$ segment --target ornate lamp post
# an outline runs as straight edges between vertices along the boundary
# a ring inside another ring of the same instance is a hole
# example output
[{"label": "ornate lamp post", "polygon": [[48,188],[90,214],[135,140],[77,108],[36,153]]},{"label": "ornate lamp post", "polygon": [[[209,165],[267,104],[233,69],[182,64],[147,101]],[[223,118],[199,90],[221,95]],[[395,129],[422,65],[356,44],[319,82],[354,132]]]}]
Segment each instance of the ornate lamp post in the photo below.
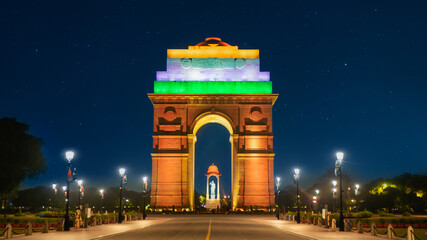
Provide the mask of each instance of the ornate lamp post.
[{"label": "ornate lamp post", "polygon": [[295,169],[294,170],[294,179],[296,184],[297,190],[297,214],[296,216],[298,225],[300,222],[300,202],[299,187],[298,182],[300,171],[301,170],[297,168]]},{"label": "ornate lamp post", "polygon": [[142,180],[143,180],[143,219],[145,219],[147,215],[146,214],[146,204],[145,200],[148,182],[148,179],[145,175]]},{"label": "ornate lamp post", "polygon": [[102,215],[103,211],[103,206],[102,201],[104,197],[104,189],[100,189],[99,192],[100,190],[101,201],[100,212]]},{"label": "ornate lamp post", "polygon": [[280,179],[281,181],[280,177],[277,177],[276,180],[276,189],[277,195],[276,199],[277,197],[276,203],[277,201],[277,212],[276,216],[279,221],[280,217],[280,189],[279,191],[280,183]]},{"label": "ornate lamp post", "polygon": [[68,171],[67,184],[66,191],[67,189],[66,200],[66,212],[64,218],[64,231],[70,231],[70,221],[69,206],[70,190],[69,192],[70,186],[69,188],[70,183],[73,179],[73,177],[71,171],[71,162],[74,157],[74,152],[72,151],[67,151],[65,154],[66,158],[68,162]]},{"label": "ornate lamp post", "polygon": [[344,155],[345,154],[341,152],[337,152],[336,155],[337,159],[335,163],[335,170],[336,176],[338,173],[340,178],[339,181],[339,186],[340,204],[340,212],[339,227],[339,231],[344,231],[344,221],[343,210],[343,206],[342,191],[343,193],[342,186],[342,163]]},{"label": "ornate lamp post", "polygon": [[78,205],[78,209],[81,209],[81,204],[82,188],[83,180],[79,179],[77,182],[79,186],[79,194]]},{"label": "ornate lamp post", "polygon": [[122,197],[123,199],[122,195],[123,181],[123,177],[125,173],[125,169],[124,168],[120,168],[119,171],[120,176],[121,176],[120,188],[120,192],[119,209],[119,216],[118,223],[122,223]]},{"label": "ornate lamp post", "polygon": [[54,190],[54,194],[52,200],[52,211],[55,212],[55,197],[57,193],[57,184],[52,184],[52,189]]}]

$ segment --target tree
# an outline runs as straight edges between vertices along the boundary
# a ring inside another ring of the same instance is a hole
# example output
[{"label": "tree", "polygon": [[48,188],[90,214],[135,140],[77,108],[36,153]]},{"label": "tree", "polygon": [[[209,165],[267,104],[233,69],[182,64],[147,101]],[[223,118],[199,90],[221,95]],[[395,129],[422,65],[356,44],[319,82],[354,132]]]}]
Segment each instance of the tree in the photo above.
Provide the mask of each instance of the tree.
[{"label": "tree", "polygon": [[[5,118],[0,118],[0,167],[1,171],[0,178],[0,194],[7,207],[7,195],[18,188],[21,183],[26,177],[30,178],[34,178],[44,171],[46,168],[46,160],[41,149],[43,143],[40,139],[28,133],[29,127],[27,124],[19,122],[14,118]],[[6,218],[6,208],[4,213]]]}]

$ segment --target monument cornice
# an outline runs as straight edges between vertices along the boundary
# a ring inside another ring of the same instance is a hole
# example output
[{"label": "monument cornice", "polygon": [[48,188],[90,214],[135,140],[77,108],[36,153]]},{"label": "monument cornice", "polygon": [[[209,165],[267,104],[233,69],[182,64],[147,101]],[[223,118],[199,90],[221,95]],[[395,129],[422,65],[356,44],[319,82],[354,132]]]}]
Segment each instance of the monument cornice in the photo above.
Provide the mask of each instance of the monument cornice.
[{"label": "monument cornice", "polygon": [[169,94],[147,93],[148,97],[153,105],[156,104],[201,104],[199,105],[207,104],[211,105],[212,104],[272,104],[273,106],[279,95],[280,94]]}]

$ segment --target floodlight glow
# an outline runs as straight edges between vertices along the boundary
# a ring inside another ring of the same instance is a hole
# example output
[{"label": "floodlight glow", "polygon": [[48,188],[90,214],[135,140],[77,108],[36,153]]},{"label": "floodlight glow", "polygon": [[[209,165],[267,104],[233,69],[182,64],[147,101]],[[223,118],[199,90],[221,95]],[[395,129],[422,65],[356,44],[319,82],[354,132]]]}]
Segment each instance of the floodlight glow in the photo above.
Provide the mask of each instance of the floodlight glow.
[{"label": "floodlight glow", "polygon": [[338,189],[334,188],[332,189],[335,194],[337,191],[337,190]]},{"label": "floodlight glow", "polygon": [[79,186],[81,186],[83,182],[83,180],[78,180],[77,182]]},{"label": "floodlight glow", "polygon": [[337,160],[342,161],[344,156],[344,153],[342,152],[337,152],[336,154]]},{"label": "floodlight glow", "polygon": [[337,181],[335,180],[334,181],[333,179],[332,184],[334,187],[337,185]]},{"label": "floodlight glow", "polygon": [[295,170],[294,168],[294,173],[298,175],[300,173],[300,169],[296,168]]},{"label": "floodlight glow", "polygon": [[317,189],[315,190],[316,194],[319,194],[320,191]]},{"label": "floodlight glow", "polygon": [[67,151],[66,154],[65,152],[66,158],[68,161],[69,163],[74,157],[74,152],[72,151]]},{"label": "floodlight glow", "polygon": [[280,177],[277,177],[276,179],[277,183],[280,183],[280,179],[281,181]]},{"label": "floodlight glow", "polygon": [[124,175],[126,170],[124,169],[126,168],[121,168],[120,167],[119,172],[122,177]]},{"label": "floodlight glow", "polygon": [[101,195],[104,193],[104,189],[101,189],[99,190]]},{"label": "floodlight glow", "polygon": [[52,189],[54,189],[55,190],[57,186],[57,184],[52,184]]},{"label": "floodlight glow", "polygon": [[66,186],[62,186],[62,190],[65,191],[66,191],[67,187]]},{"label": "floodlight glow", "polygon": [[143,177],[143,183],[147,183],[147,177]]},{"label": "floodlight glow", "polygon": [[358,190],[360,186],[358,185],[360,184],[356,184],[355,186],[356,190]]}]

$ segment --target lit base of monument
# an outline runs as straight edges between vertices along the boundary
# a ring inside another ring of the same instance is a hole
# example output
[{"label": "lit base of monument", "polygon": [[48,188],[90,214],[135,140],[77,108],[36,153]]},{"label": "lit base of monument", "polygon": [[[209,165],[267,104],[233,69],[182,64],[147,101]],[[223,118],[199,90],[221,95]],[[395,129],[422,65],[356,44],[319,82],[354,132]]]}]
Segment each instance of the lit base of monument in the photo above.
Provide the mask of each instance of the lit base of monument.
[{"label": "lit base of monument", "polygon": [[217,210],[215,209],[220,209],[221,205],[220,207],[220,201],[219,199],[215,199],[211,200],[212,199],[206,199],[206,209],[210,210],[214,209]]}]

